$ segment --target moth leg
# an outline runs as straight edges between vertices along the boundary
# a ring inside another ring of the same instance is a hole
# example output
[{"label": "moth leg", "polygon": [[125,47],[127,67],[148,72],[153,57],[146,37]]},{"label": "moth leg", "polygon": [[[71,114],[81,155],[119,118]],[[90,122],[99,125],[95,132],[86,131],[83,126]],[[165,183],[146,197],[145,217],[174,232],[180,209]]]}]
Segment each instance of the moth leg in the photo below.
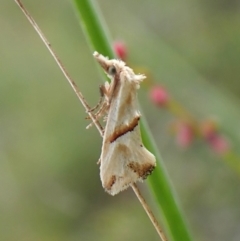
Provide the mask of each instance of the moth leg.
[{"label": "moth leg", "polygon": [[99,87],[100,95],[100,99],[96,106],[87,111],[87,113],[92,112],[97,109],[100,105],[102,105],[104,98],[104,92],[103,87],[105,86],[102,85],[100,86]]},{"label": "moth leg", "polygon": [[106,99],[110,99],[109,98],[110,85],[106,80],[105,84],[100,86],[101,90],[100,90],[103,95],[104,95]]},{"label": "moth leg", "polygon": [[[95,121],[99,120],[102,116],[107,110],[109,106],[107,102],[103,102],[102,106],[101,107],[98,111],[98,112],[94,114],[95,120]],[[86,128],[87,129],[89,129],[94,123],[95,122],[91,122]]]},{"label": "moth leg", "polygon": [[106,102],[104,102],[100,109],[95,113],[95,116],[97,119],[101,118],[108,108],[109,106],[110,105]]},{"label": "moth leg", "polygon": [[[96,113],[94,113],[95,120],[99,120],[108,109],[110,104],[109,105],[109,100],[108,95],[109,97],[109,92],[110,86],[108,82],[105,82],[105,84],[100,86],[100,93],[102,97],[102,100],[104,96],[104,101],[100,101],[102,102],[97,105],[97,109],[100,105],[100,107]],[[92,122],[85,128],[88,129],[93,125],[93,122]],[[95,106],[94,109],[96,109]]]},{"label": "moth leg", "polygon": [[101,162],[101,159],[99,158],[98,162],[97,160],[97,164],[98,166]]},{"label": "moth leg", "polygon": [[106,122],[108,117],[108,115],[107,115],[103,117],[103,122]]}]

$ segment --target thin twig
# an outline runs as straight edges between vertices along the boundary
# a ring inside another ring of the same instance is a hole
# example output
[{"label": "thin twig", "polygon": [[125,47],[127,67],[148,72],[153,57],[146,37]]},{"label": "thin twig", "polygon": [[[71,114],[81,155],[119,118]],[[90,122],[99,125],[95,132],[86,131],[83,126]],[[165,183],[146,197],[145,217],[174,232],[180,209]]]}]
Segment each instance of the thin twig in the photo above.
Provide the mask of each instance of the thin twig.
[{"label": "thin twig", "polygon": [[91,113],[91,109],[85,100],[82,94],[79,90],[77,86],[68,73],[64,67],[61,61],[53,50],[50,43],[48,41],[35,21],[23,5],[20,0],[15,0],[15,1],[18,5],[26,17],[34,28],[53,57],[58,66],[76,94],[83,106],[95,125],[102,137],[103,135],[103,129],[99,122],[96,120],[95,116]]},{"label": "thin twig", "polygon": [[[74,91],[82,104],[86,111],[89,115],[99,132],[102,137],[104,133],[101,125],[96,118],[96,116],[91,113],[91,109],[84,98],[82,94],[79,90],[77,86],[74,81],[73,81],[64,67],[62,63],[53,50],[50,43],[48,41],[35,21],[31,16],[23,5],[20,0],[15,0],[15,1],[38,34],[49,51],[62,72]],[[167,241],[166,237],[163,232],[158,223],[154,215],[147,204],[140,192],[136,184],[135,183],[131,185],[131,186],[136,195],[140,202],[150,219],[154,226],[162,241]]]},{"label": "thin twig", "polygon": [[133,183],[131,186],[135,194],[139,200],[148,216],[150,219],[152,223],[160,237],[161,237],[162,241],[167,241],[167,239],[163,232],[163,231],[154,215],[151,210],[149,206],[147,204],[145,200],[140,192],[139,188],[137,187],[136,183]]}]

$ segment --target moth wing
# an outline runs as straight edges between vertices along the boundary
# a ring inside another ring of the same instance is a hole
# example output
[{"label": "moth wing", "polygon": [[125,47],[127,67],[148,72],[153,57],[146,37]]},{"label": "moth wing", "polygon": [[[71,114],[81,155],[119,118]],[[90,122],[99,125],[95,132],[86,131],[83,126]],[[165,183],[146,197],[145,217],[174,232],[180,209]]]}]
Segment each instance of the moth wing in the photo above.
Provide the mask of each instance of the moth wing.
[{"label": "moth wing", "polygon": [[147,177],[153,170],[156,164],[155,156],[151,153],[143,146],[140,133],[139,125],[134,128],[134,131],[129,132],[118,138],[118,140],[112,143],[108,146],[108,150],[106,150],[105,155],[101,156],[100,176],[104,189],[112,195],[114,195],[127,188],[128,186],[137,181],[141,181]]},{"label": "moth wing", "polygon": [[111,93],[111,86],[115,86],[114,94],[110,97],[111,103],[108,114],[108,119],[106,124],[103,142],[104,143],[106,142],[108,137],[118,130],[125,126],[129,125],[134,118],[140,117],[140,113],[138,109],[137,90],[139,85],[139,81],[131,81],[122,73],[121,81],[117,81],[117,83],[113,82],[108,89]]}]

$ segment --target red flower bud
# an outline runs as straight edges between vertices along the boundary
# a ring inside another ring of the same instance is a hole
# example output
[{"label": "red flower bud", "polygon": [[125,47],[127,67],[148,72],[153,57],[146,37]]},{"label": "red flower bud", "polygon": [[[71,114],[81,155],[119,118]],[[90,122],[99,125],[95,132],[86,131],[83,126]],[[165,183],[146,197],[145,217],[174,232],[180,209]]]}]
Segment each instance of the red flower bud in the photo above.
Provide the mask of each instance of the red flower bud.
[{"label": "red flower bud", "polygon": [[200,131],[201,135],[205,138],[209,138],[213,135],[214,135],[218,132],[217,123],[216,121],[209,119],[204,121],[200,124]]},{"label": "red flower bud", "polygon": [[193,141],[194,137],[194,132],[190,124],[183,122],[178,122],[176,128],[176,141],[179,146],[183,148],[186,148],[190,146]]},{"label": "red flower bud", "polygon": [[212,120],[207,120],[200,124],[200,132],[205,139],[208,143],[213,151],[217,154],[222,155],[226,154],[230,149],[230,145],[228,141],[224,136],[219,134],[219,132],[218,127],[216,121]]},{"label": "red flower bud", "polygon": [[217,154],[222,155],[227,153],[230,149],[230,145],[228,141],[225,137],[220,135],[216,133],[216,134],[209,136],[209,138],[207,138],[208,143],[209,143],[213,151]]},{"label": "red flower bud", "polygon": [[121,41],[117,41],[113,43],[113,48],[115,52],[119,59],[120,58],[122,60],[126,60],[127,56],[127,49],[125,43]]},{"label": "red flower bud", "polygon": [[154,86],[150,91],[150,98],[154,104],[159,105],[157,106],[162,106],[166,105],[169,100],[169,95],[168,93],[163,87],[159,86]]}]

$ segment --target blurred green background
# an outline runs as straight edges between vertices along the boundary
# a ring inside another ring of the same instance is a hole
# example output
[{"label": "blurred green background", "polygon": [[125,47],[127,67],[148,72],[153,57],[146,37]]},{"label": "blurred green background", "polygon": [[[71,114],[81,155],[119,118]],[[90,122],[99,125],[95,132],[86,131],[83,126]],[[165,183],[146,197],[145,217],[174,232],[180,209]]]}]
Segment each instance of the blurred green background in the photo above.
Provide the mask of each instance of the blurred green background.
[{"label": "blurred green background", "polygon": [[[103,191],[99,177],[99,168],[96,163],[100,155],[101,139],[95,128],[87,130],[84,110],[43,44],[14,1],[0,0],[0,178],[0,240],[18,241],[35,240],[70,240],[160,240],[132,191],[128,190],[114,197],[110,196]],[[178,102],[182,104],[199,120],[212,116],[217,116],[224,133],[232,143],[235,152],[239,155],[240,133],[240,80],[240,1],[211,1],[187,0],[183,1],[101,0],[99,5],[108,26],[113,39],[123,39],[127,44],[129,52],[129,61],[136,66],[143,66],[150,70],[155,80],[165,86]],[[220,159],[212,153],[209,147],[200,141],[184,152],[176,146],[174,138],[169,134],[168,125],[175,118],[165,110],[156,109],[150,102],[146,91],[143,87],[139,95],[140,102],[162,156],[190,228],[195,240],[231,240],[236,241],[240,240],[240,187],[240,176]],[[91,106],[95,105],[100,97],[98,87],[102,82],[95,63],[79,24],[73,3],[67,0],[35,1],[25,0],[24,3],[43,31]],[[141,184],[144,195],[154,208],[154,200],[150,198],[145,184]]]}]

